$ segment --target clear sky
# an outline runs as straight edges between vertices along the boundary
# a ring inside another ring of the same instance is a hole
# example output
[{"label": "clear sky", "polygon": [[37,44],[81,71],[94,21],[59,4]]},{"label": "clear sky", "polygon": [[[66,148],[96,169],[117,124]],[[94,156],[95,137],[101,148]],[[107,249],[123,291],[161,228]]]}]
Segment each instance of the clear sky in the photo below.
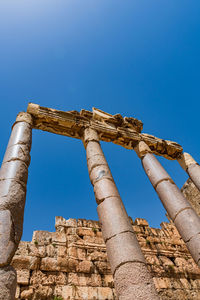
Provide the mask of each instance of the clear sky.
[{"label": "clear sky", "polygon": [[[91,110],[93,106],[113,114],[120,113],[124,116],[132,116],[142,120],[144,124],[143,131],[165,139],[173,140],[181,144],[186,152],[191,153],[196,160],[200,162],[199,114],[200,110],[200,0],[167,0],[69,0],[9,0],[0,2],[0,95],[1,107],[0,130],[0,160],[2,161],[13,123],[19,111],[26,110],[28,102],[32,102],[66,111],[85,109]],[[34,130],[25,214],[23,240],[31,240],[33,230],[54,230],[55,215],[71,218],[97,219],[96,205],[86,166],[85,151],[81,141],[40,131]],[[166,220],[165,211],[142,168],[140,160],[134,152],[110,143],[102,143],[102,147],[129,215],[134,219],[138,217],[147,219],[152,227],[158,227],[161,222]],[[176,161],[169,161],[159,158],[178,186],[182,186],[188,177]]]}]

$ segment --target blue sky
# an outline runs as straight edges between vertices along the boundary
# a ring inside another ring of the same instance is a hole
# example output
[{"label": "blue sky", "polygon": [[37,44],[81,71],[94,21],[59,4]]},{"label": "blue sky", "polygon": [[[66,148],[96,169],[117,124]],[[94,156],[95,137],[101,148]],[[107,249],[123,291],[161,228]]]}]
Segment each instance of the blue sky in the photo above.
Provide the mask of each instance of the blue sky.
[{"label": "blue sky", "polygon": [[[113,114],[120,113],[125,116],[132,116],[142,120],[144,124],[144,131],[162,138],[176,141],[182,145],[185,151],[191,153],[196,160],[200,161],[199,117],[200,109],[200,90],[199,86],[200,76],[200,1],[170,0],[166,1],[162,0],[128,0],[124,1],[112,0],[30,0],[8,1],[0,1],[0,95],[1,107],[0,130],[0,161],[2,161],[13,123],[18,112],[26,109],[28,102],[33,102],[45,106],[67,111],[85,109],[91,110],[93,106]],[[23,240],[31,240],[33,230],[54,230],[54,217],[60,215],[66,218],[76,218],[97,219],[96,205],[86,166],[85,151],[81,141],[44,132],[34,130],[25,214]],[[161,222],[166,220],[165,211],[143,170],[140,161],[134,152],[109,143],[102,143],[102,147],[128,213],[134,219],[138,217],[147,219],[152,227],[158,227]],[[188,177],[176,161],[169,161],[159,158],[178,186],[182,186]]]}]

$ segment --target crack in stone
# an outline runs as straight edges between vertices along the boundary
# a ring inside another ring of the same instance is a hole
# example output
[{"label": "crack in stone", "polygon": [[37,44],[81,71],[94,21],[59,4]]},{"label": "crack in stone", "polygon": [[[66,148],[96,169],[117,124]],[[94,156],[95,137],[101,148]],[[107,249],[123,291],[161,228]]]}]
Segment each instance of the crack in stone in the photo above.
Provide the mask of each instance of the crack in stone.
[{"label": "crack in stone", "polygon": [[110,237],[106,239],[105,238],[105,243],[109,240],[113,238],[113,237],[117,237],[116,236],[121,234],[130,232],[131,233],[135,235],[134,231],[128,230],[127,230],[117,233]]},{"label": "crack in stone", "polygon": [[109,198],[120,198],[120,196],[112,195],[107,197],[106,197],[102,199],[96,199],[97,204],[99,205],[100,204],[105,200]]},{"label": "crack in stone", "polygon": [[4,163],[8,163],[14,161],[19,161],[23,163],[28,167],[29,167],[29,164],[28,164],[23,160],[19,158],[12,158],[8,160],[7,160],[2,163],[3,166]]},{"label": "crack in stone", "polygon": [[186,241],[184,242],[186,243],[190,242],[194,237],[200,234],[200,232],[196,233],[196,234],[192,236]]}]

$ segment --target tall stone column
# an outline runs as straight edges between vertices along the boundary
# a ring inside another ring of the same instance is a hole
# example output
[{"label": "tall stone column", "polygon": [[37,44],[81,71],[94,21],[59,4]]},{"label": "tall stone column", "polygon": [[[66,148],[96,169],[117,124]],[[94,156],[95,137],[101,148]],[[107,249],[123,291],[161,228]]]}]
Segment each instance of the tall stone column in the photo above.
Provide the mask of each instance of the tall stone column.
[{"label": "tall stone column", "polygon": [[23,220],[26,192],[26,186],[28,175],[28,168],[30,161],[30,156],[32,133],[32,118],[30,114],[22,112],[18,114],[16,121],[13,126],[11,135],[3,161],[0,171],[0,300],[15,300],[16,280],[16,271],[9,265],[17,248],[22,235],[23,227]]},{"label": "tall stone column", "polygon": [[200,266],[200,219],[189,203],[175,184],[169,175],[161,165],[154,155],[151,152],[150,148],[144,142],[140,142],[135,149],[135,150],[138,155],[142,160],[142,164],[145,171],[164,206],[169,216],[172,220],[177,228],[187,247],[196,263]]},{"label": "tall stone column", "polygon": [[112,176],[100,145],[97,132],[89,128],[86,128],[84,134],[84,144],[86,149],[88,170],[91,182],[94,188],[95,197],[98,205],[97,209],[102,229],[103,238],[106,244],[107,254],[114,280],[116,291],[120,300],[146,299],[147,300],[159,299],[155,290],[152,278],[147,268],[145,260],[129,219]]},{"label": "tall stone column", "polygon": [[183,153],[179,159],[178,160],[178,161],[182,168],[186,171],[193,182],[199,190],[200,192],[200,167],[198,163],[193,159],[191,155],[187,153]]}]

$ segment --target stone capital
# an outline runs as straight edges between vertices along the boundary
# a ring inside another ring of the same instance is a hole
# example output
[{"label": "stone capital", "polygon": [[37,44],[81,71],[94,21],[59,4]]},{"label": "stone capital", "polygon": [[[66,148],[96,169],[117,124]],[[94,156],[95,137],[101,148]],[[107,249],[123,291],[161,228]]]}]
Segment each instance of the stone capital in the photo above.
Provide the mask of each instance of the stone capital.
[{"label": "stone capital", "polygon": [[140,141],[134,149],[137,154],[139,158],[143,158],[147,153],[151,153],[151,149],[149,147],[144,141]]},{"label": "stone capital", "polygon": [[89,127],[84,130],[83,139],[84,145],[88,145],[86,144],[90,141],[94,141],[99,142],[99,137],[97,131]]},{"label": "stone capital", "polygon": [[188,167],[194,164],[198,164],[197,163],[190,154],[189,154],[185,152],[181,154],[180,158],[178,158],[178,161],[182,168],[186,171],[187,171]]},{"label": "stone capital", "polygon": [[33,119],[31,115],[32,114],[30,114],[26,112],[22,112],[18,113],[15,123],[14,122],[13,126],[17,123],[21,122],[25,122],[31,125],[32,127],[33,123]]}]

